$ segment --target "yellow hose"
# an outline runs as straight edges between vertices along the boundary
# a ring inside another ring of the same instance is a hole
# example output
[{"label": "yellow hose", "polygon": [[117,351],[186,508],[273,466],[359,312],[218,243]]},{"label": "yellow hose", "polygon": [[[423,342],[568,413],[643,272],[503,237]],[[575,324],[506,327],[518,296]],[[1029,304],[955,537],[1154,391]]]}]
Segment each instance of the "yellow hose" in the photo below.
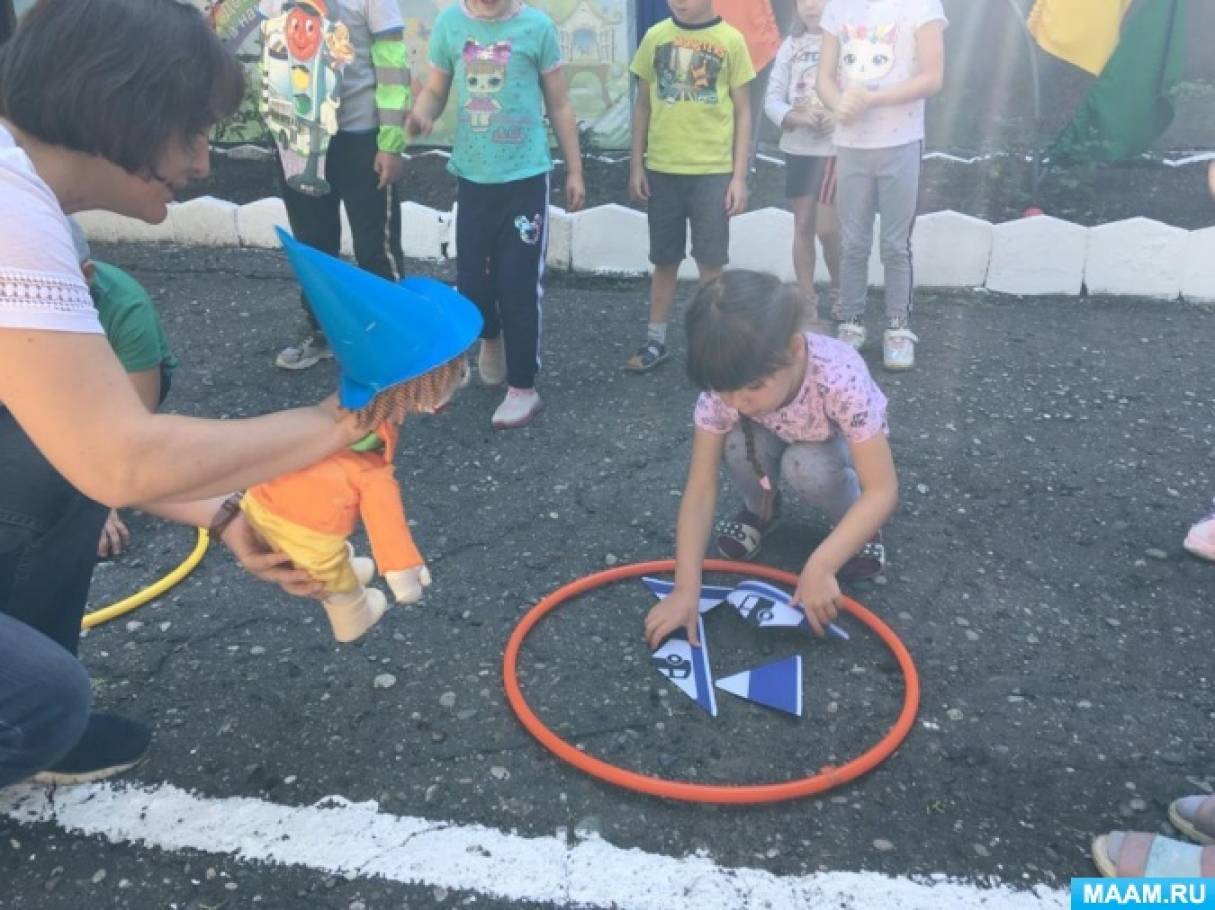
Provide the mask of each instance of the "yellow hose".
[{"label": "yellow hose", "polygon": [[157,581],[132,595],[111,605],[86,614],[82,621],[82,628],[89,629],[112,620],[134,610],[159,596],[173,587],[186,577],[199,563],[207,550],[209,542],[209,535],[206,529],[199,528],[197,532],[197,541],[193,550],[181,564]]}]

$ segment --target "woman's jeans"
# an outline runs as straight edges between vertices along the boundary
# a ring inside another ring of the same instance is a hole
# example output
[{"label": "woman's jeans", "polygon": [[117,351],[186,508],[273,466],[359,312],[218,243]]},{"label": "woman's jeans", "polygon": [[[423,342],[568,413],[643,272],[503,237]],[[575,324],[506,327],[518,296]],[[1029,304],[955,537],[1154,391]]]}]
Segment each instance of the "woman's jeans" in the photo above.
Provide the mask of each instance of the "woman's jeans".
[{"label": "woman's jeans", "polygon": [[106,508],[75,490],[38,451],[7,409],[0,406],[0,787],[54,762],[75,743],[82,731],[88,703],[88,681],[84,669],[74,657]]}]

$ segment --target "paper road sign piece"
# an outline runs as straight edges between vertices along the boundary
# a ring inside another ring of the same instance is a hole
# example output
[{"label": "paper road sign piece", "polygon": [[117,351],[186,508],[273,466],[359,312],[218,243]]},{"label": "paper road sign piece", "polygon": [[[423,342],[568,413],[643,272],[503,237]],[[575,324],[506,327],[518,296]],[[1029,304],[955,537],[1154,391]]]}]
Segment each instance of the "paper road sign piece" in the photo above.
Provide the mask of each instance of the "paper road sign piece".
[{"label": "paper road sign piece", "polygon": [[802,659],[799,654],[788,658],[735,674],[717,681],[716,687],[742,698],[801,717],[803,713],[802,686]]},{"label": "paper road sign piece", "polygon": [[[708,612],[726,600],[733,588],[723,586],[703,585],[700,591],[699,612],[703,614]],[[643,577],[642,580],[653,594],[661,600],[671,593],[674,587],[674,582],[652,577]]]},{"label": "paper road sign piece", "polygon": [[774,586],[758,580],[747,580],[742,582],[728,594],[727,599],[749,625],[757,628],[790,627],[808,626],[805,614],[800,610],[791,606],[789,595]]},{"label": "paper road sign piece", "polygon": [[655,669],[686,694],[713,717],[718,716],[709,660],[708,646],[703,627],[703,620],[698,618],[698,635],[702,646],[693,648],[687,638],[686,631],[682,628],[673,633],[660,647],[652,652],[651,660]]}]

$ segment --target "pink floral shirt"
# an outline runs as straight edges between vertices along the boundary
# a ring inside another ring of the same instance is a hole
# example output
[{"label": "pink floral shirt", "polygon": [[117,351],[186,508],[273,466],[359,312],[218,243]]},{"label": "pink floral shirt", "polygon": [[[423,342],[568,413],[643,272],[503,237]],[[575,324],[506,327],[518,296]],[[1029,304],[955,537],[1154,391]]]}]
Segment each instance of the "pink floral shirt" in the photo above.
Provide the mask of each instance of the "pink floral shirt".
[{"label": "pink floral shirt", "polygon": [[[791,404],[758,418],[756,422],[789,443],[826,441],[838,432],[850,443],[862,442],[881,432],[889,434],[886,417],[887,399],[872,378],[864,361],[850,346],[831,337],[813,333],[804,333],[808,356],[806,373],[801,388]],[[740,416],[737,410],[728,406],[713,391],[704,391],[698,398],[694,412],[694,425],[711,433],[726,434],[737,425]]]}]

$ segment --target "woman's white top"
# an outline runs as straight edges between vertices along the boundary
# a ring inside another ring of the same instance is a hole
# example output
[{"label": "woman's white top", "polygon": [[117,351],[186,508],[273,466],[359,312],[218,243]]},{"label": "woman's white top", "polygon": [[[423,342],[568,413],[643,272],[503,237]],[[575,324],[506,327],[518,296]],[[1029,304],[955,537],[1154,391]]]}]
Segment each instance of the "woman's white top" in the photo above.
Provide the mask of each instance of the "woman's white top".
[{"label": "woman's white top", "polygon": [[36,172],[28,156],[17,145],[6,127],[0,123],[0,328],[33,329],[86,333],[103,333],[102,328],[74,249],[68,222],[51,188]]}]

